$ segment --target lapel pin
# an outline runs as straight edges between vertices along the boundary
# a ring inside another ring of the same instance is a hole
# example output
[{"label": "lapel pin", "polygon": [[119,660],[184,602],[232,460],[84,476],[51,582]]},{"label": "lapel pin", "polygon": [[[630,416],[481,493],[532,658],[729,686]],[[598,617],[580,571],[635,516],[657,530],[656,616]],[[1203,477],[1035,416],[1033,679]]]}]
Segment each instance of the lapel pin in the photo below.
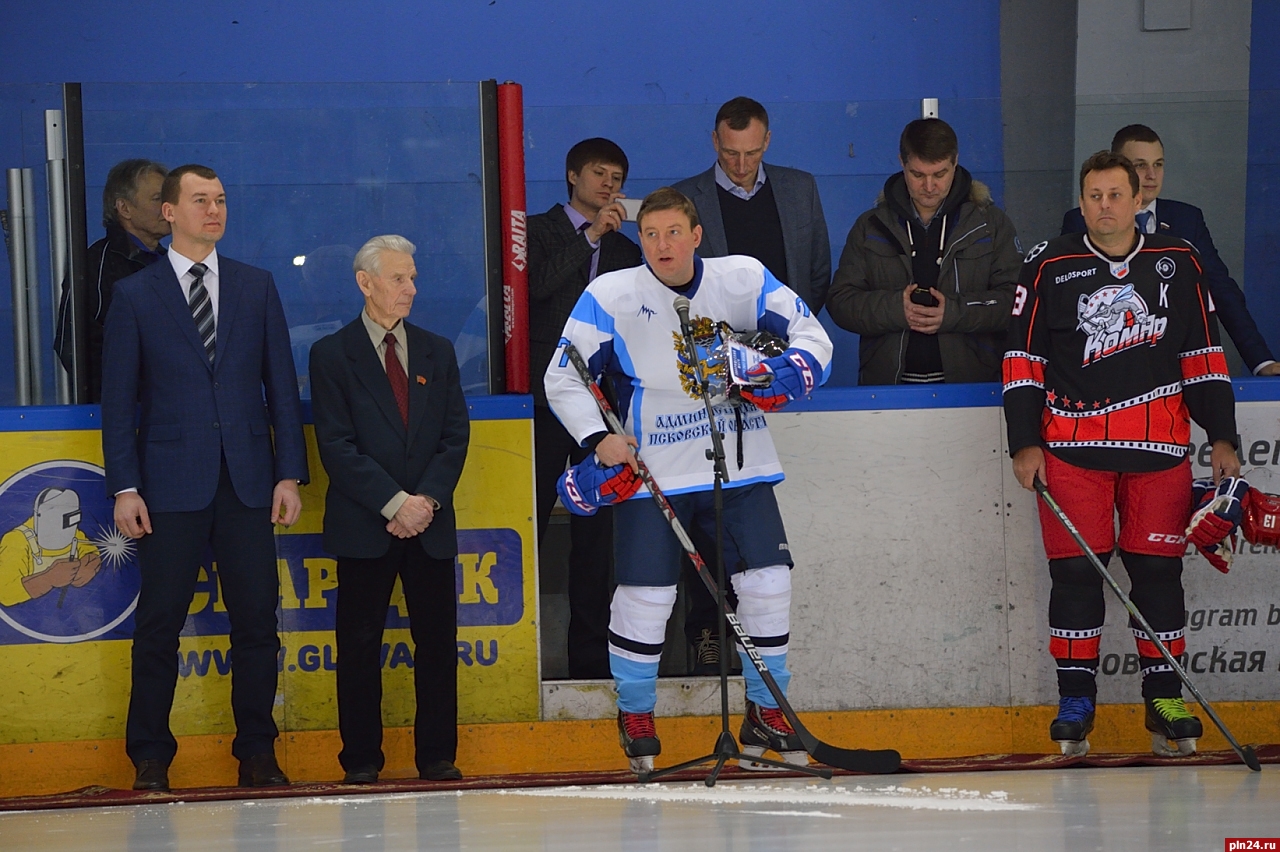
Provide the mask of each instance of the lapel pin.
[{"label": "lapel pin", "polygon": [[425,378],[421,375],[417,375],[416,378],[417,383],[424,386],[427,382]]}]

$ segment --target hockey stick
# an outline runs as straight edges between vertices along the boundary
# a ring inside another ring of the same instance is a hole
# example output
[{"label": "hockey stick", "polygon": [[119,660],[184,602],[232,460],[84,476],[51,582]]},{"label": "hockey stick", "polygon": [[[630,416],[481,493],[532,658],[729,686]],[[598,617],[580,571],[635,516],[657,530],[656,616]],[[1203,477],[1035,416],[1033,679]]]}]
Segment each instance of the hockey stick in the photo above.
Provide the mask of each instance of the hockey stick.
[{"label": "hockey stick", "polygon": [[[753,642],[739,621],[731,605],[726,600],[724,607],[726,621],[732,627],[735,637],[795,731],[807,753],[819,762],[839,769],[872,774],[889,774],[897,771],[901,762],[900,754],[895,750],[844,749],[821,742],[803,725],[773,677]],[[637,454],[635,458],[642,479],[713,598],[718,598],[718,589],[709,569],[643,460]],[[592,376],[586,363],[572,344],[566,344],[565,353],[595,400],[612,434],[625,435],[624,427]]]},{"label": "hockey stick", "polygon": [[1253,771],[1261,771],[1261,766],[1252,747],[1246,745],[1242,747],[1232,735],[1212,707],[1195,687],[1182,667],[1171,654],[1150,625],[1086,542],[1073,523],[1049,493],[1047,487],[1037,476],[1034,481],[1035,490],[1051,511],[1068,532],[1097,571],[1120,600],[1130,615],[1140,626],[1165,660],[1175,672],[1245,764]]}]

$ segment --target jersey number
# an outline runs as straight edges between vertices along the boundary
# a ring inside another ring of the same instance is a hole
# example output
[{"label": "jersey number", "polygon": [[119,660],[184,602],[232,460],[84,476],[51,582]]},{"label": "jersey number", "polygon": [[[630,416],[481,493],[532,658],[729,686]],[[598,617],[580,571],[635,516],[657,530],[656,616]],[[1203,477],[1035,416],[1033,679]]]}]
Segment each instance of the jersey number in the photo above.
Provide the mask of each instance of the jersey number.
[{"label": "jersey number", "polygon": [[1012,316],[1016,317],[1020,316],[1025,306],[1028,295],[1028,291],[1023,285],[1019,284],[1016,289],[1015,298],[1012,309]]}]

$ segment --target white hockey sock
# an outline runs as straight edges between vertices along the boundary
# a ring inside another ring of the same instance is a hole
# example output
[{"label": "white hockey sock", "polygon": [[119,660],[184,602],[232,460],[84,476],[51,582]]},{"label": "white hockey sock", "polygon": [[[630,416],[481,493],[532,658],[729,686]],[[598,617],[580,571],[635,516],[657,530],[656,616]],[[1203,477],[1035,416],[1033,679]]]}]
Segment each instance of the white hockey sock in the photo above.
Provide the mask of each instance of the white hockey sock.
[{"label": "white hockey sock", "polygon": [[651,712],[656,704],[656,681],[666,628],[676,597],[676,585],[659,587],[618,585],[612,600],[609,634],[609,651],[610,667],[618,692],[618,705],[621,710],[636,713]]},{"label": "white hockey sock", "polygon": [[[739,601],[737,615],[745,631],[751,638],[762,658],[785,696],[791,676],[786,666],[789,638],[789,611],[791,598],[790,569],[783,565],[750,570],[732,576],[731,581]],[[764,707],[777,707],[776,702],[746,655],[745,649],[739,644],[738,651],[743,658],[743,672],[746,682],[748,699]]]}]

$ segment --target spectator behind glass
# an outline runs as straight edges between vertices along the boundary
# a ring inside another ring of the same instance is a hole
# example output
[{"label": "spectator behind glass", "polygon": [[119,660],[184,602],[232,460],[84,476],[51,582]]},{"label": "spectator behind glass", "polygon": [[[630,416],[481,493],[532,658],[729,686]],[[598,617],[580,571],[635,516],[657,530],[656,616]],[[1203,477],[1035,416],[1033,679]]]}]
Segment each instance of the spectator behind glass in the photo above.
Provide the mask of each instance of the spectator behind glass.
[{"label": "spectator behind glass", "polygon": [[[615,200],[621,196],[630,165],[622,148],[606,138],[590,138],[577,143],[567,153],[565,170],[569,200],[528,218],[529,269],[530,384],[534,399],[537,522],[539,539],[543,538],[556,497],[555,482],[569,464],[577,464],[595,448],[579,446],[549,408],[542,380],[572,310],[589,283],[598,275],[641,265],[640,248],[619,231],[626,212]],[[608,509],[590,517],[572,516],[570,522],[568,663],[570,678],[595,679],[610,677],[607,646],[613,558],[612,515]]]},{"label": "spectator behind glass", "polygon": [[[166,253],[159,240],[170,234],[170,226],[161,213],[161,187],[168,171],[162,164],[146,159],[129,159],[116,164],[109,172],[103,192],[102,222],[107,234],[87,249],[85,316],[88,322],[86,364],[89,374],[89,398],[79,401],[86,403],[101,402],[101,387],[103,330],[115,283],[145,268]],[[54,348],[67,371],[72,369],[70,314],[70,289],[64,287],[59,306],[58,329]]]},{"label": "spectator behind glass", "polygon": [[[1220,323],[1232,339],[1248,369],[1258,376],[1280,376],[1280,366],[1248,311],[1244,294],[1219,256],[1200,208],[1175,200],[1157,199],[1162,189],[1165,161],[1163,144],[1156,132],[1145,125],[1133,124],[1122,128],[1114,135],[1110,150],[1129,159],[1139,175],[1142,205],[1137,214],[1137,221],[1143,233],[1168,235],[1185,239],[1199,251],[1204,274]],[[1085,232],[1085,222],[1078,207],[1064,214],[1062,235]]]},{"label": "spectator behind glass", "polygon": [[937,118],[910,121],[900,137],[900,160],[904,171],[890,175],[875,206],[860,216],[849,233],[830,292],[827,308],[837,325],[861,335],[859,384],[947,383],[999,381],[1004,341],[1021,261],[1014,225],[992,201],[989,189],[958,164],[958,139],[950,126]]}]

